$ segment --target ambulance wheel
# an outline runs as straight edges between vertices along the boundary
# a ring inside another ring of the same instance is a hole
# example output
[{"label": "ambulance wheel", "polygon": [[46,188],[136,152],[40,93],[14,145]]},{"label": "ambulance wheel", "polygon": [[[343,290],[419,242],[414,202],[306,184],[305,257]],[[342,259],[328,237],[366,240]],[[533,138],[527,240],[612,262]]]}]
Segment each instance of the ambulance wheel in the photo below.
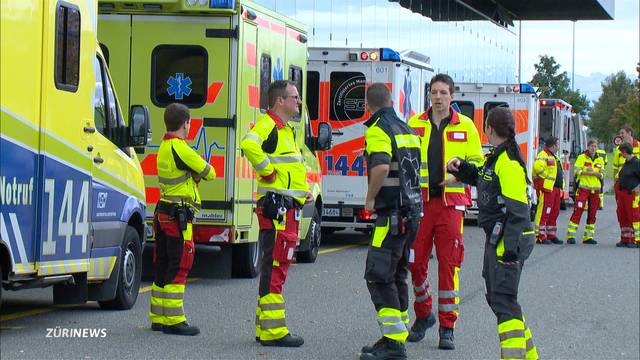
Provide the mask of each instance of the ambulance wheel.
[{"label": "ambulance wheel", "polygon": [[314,209],[313,217],[312,217],[306,237],[304,241],[308,243],[308,249],[303,251],[299,251],[296,258],[297,262],[304,263],[314,263],[316,260],[318,255],[321,239],[321,220],[317,210],[318,209]]},{"label": "ambulance wheel", "polygon": [[259,274],[261,258],[261,249],[259,240],[254,242],[233,245],[232,250],[232,276],[238,278],[254,278]]},{"label": "ambulance wheel", "polygon": [[138,232],[131,226],[127,226],[125,231],[124,240],[121,255],[120,270],[116,292],[116,296],[113,300],[105,301],[99,301],[99,304],[102,309],[125,310],[132,308],[137,299],[141,280],[142,266],[142,261],[140,239]]}]

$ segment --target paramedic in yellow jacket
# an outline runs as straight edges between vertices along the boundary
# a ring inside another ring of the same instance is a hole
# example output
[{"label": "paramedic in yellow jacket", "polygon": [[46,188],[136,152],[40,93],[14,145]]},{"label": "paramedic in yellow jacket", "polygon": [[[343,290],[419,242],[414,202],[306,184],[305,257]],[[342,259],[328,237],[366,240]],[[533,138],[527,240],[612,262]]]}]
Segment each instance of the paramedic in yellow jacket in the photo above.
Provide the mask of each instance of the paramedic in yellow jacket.
[{"label": "paramedic in yellow jacket", "polygon": [[562,244],[562,241],[557,238],[557,219],[559,214],[560,206],[561,192],[564,187],[564,183],[563,172],[560,160],[556,154],[559,148],[559,139],[555,137],[551,136],[546,139],[544,149],[538,153],[534,162],[533,171],[533,183],[537,193],[537,205],[535,223],[535,230],[538,243],[547,244]]},{"label": "paramedic in yellow jacket", "polygon": [[192,238],[192,219],[200,207],[200,198],[197,186],[200,179],[209,180],[216,178],[215,169],[184,141],[189,130],[190,116],[188,108],[182,104],[174,103],[166,107],[164,114],[166,131],[157,154],[157,171],[161,192],[161,196],[155,210],[153,227],[155,235],[154,250],[155,276],[150,299],[150,318],[153,330],[175,335],[197,335],[199,331],[198,327],[187,325],[183,307],[186,278],[194,260],[195,249]]},{"label": "paramedic in yellow jacket", "polygon": [[304,343],[303,338],[289,333],[285,323],[285,305],[282,292],[289,266],[292,262],[298,239],[298,228],[301,210],[304,203],[313,200],[307,180],[305,164],[299,148],[296,143],[294,131],[288,123],[292,121],[300,121],[299,107],[301,100],[294,82],[280,80],[272,83],[268,90],[269,110],[255,124],[242,140],[240,147],[256,171],[258,179],[258,199],[256,212],[259,221],[262,256],[258,304],[256,312],[256,340],[264,346],[299,347]]},{"label": "paramedic in yellow jacket", "polygon": [[478,131],[472,120],[462,114],[455,111],[450,105],[453,98],[454,84],[452,78],[445,74],[438,74],[431,79],[430,83],[432,106],[428,111],[414,115],[408,123],[421,138],[421,156],[420,183],[425,216],[421,220],[417,236],[412,249],[412,260],[409,265],[415,297],[414,306],[416,320],[411,328],[408,341],[417,342],[424,338],[426,330],[435,324],[435,318],[432,312],[432,296],[429,291],[428,274],[429,256],[435,246],[438,263],[438,289],[439,349],[454,349],[454,337],[453,333],[459,310],[459,285],[458,275],[464,256],[464,250],[462,234],[465,206],[471,206],[471,200],[463,183],[456,181],[447,181],[444,185],[446,162],[455,156],[478,165],[484,160]]},{"label": "paramedic in yellow jacket", "polygon": [[583,211],[588,207],[588,216],[582,240],[584,244],[597,244],[594,235],[597,210],[599,209],[601,185],[604,174],[604,159],[597,154],[597,142],[594,140],[588,140],[588,150],[578,156],[574,164],[575,174],[576,180],[578,187],[576,194],[573,213],[569,221],[567,232],[567,244],[575,244],[576,234]]}]

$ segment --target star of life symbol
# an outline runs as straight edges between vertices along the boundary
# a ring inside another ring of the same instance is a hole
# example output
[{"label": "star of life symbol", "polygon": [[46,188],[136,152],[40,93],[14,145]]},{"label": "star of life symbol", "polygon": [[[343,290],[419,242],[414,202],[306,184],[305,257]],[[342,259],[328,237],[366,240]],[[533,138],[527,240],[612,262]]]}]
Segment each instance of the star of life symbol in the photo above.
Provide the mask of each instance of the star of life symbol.
[{"label": "star of life symbol", "polygon": [[98,193],[97,204],[97,208],[102,209],[104,209],[106,206],[107,199],[108,193],[104,192],[100,192]]},{"label": "star of life symbol", "polygon": [[185,95],[189,96],[192,91],[190,87],[192,81],[189,76],[185,77],[183,73],[176,73],[175,78],[174,76],[170,76],[166,83],[170,85],[167,89],[168,95],[173,96],[177,100],[182,100]]},{"label": "star of life symbol", "polygon": [[401,163],[400,161],[400,166],[402,170],[406,184],[407,188],[412,189],[416,189],[420,187],[419,180],[419,176],[418,172],[420,167],[418,159],[410,153],[407,156],[403,157]]},{"label": "star of life symbol", "polygon": [[276,64],[273,70],[273,74],[272,76],[274,81],[277,80],[282,80],[284,79],[284,75],[283,68],[282,68],[280,59],[279,56],[276,60]]}]

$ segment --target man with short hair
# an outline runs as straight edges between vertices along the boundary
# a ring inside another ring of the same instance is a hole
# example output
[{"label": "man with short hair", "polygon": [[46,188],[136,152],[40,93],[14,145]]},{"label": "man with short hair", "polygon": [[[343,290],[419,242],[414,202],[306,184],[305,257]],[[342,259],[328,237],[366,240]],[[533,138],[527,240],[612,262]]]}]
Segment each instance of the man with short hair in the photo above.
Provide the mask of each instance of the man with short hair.
[{"label": "man with short hair", "polygon": [[[617,205],[617,209],[616,213],[620,224],[625,223],[625,219],[621,217],[621,212],[625,205],[621,200],[621,196],[619,182],[619,173],[626,162],[625,158],[621,153],[619,147],[614,151],[613,160],[613,167],[614,189],[615,197]],[[639,141],[633,137],[633,129],[629,126],[624,126],[619,130],[619,134],[622,139],[623,143],[627,143],[632,147],[631,155],[640,158],[640,141]],[[617,246],[622,247],[629,243],[629,232],[633,229],[630,227],[624,227],[623,231],[621,234],[621,240],[617,244]]]},{"label": "man with short hair", "polygon": [[588,216],[582,240],[584,244],[596,245],[597,241],[593,239],[594,234],[597,211],[599,207],[601,182],[604,176],[604,161],[596,152],[598,143],[594,140],[588,140],[588,150],[578,156],[574,164],[576,184],[578,184],[578,188],[576,192],[573,213],[569,221],[567,232],[567,244],[575,244],[576,235],[582,214],[586,207],[588,207]]},{"label": "man with short hair", "polygon": [[257,213],[260,231],[259,239],[262,251],[258,306],[256,310],[256,326],[255,339],[265,346],[300,347],[304,342],[302,337],[289,333],[285,323],[285,304],[282,291],[298,240],[298,229],[301,209],[304,204],[313,200],[307,180],[304,160],[296,141],[293,128],[289,125],[289,121],[300,121],[299,113],[300,97],[294,82],[286,80],[278,80],[270,84],[268,92],[269,110],[255,124],[242,140],[240,146],[245,155],[255,169],[258,183],[257,192]]},{"label": "man with short hair", "polygon": [[368,174],[368,188],[365,205],[366,210],[377,214],[376,223],[368,250],[364,277],[377,313],[377,320],[383,337],[372,346],[366,346],[362,348],[360,360],[406,359],[405,343],[408,335],[406,325],[409,321],[408,314],[408,288],[406,283],[409,249],[415,238],[422,210],[422,203],[419,177],[421,156],[420,151],[420,140],[408,125],[398,118],[392,106],[390,89],[383,83],[374,83],[368,87],[366,95],[366,106],[372,117],[364,123],[367,128],[365,135],[365,146]]},{"label": "man with short hair", "polygon": [[615,246],[633,248],[640,247],[640,160],[635,151],[635,147],[630,142],[625,142],[618,147],[619,156],[625,160],[625,161],[618,173],[617,213],[621,230],[621,241]]},{"label": "man with short hair", "polygon": [[538,243],[545,244],[562,244],[563,242],[557,238],[557,219],[559,214],[561,194],[564,184],[563,172],[560,160],[556,154],[559,149],[559,139],[551,135],[545,142],[546,145],[543,150],[538,153],[534,162],[533,171],[533,183],[537,193],[537,205],[535,221],[535,230]]},{"label": "man with short hair", "polygon": [[435,245],[438,262],[438,293],[439,349],[455,349],[453,334],[459,311],[459,273],[464,255],[463,234],[463,218],[466,206],[471,206],[470,194],[465,191],[465,185],[454,178],[445,179],[447,161],[455,157],[468,161],[478,166],[482,163],[484,157],[477,128],[472,120],[452,108],[454,84],[450,76],[443,74],[438,74],[430,80],[431,107],[427,111],[414,115],[408,122],[421,139],[421,157],[420,182],[425,216],[422,218],[416,239],[413,245],[410,267],[415,297],[414,306],[416,318],[408,338],[409,342],[417,342],[423,339],[427,329],[435,325],[435,318],[432,312],[432,296],[429,291],[428,274],[429,257]]},{"label": "man with short hair", "polygon": [[200,330],[196,327],[188,324],[184,313],[183,302],[186,280],[194,259],[195,249],[192,237],[192,221],[201,206],[198,185],[200,180],[213,180],[216,176],[215,169],[201,157],[185,140],[189,130],[190,120],[189,110],[184,104],[174,103],[167,106],[164,113],[164,120],[166,131],[157,153],[157,171],[161,194],[160,201],[156,204],[153,225],[155,235],[154,254],[155,276],[151,291],[149,316],[152,324],[152,330],[177,335],[197,335]]}]

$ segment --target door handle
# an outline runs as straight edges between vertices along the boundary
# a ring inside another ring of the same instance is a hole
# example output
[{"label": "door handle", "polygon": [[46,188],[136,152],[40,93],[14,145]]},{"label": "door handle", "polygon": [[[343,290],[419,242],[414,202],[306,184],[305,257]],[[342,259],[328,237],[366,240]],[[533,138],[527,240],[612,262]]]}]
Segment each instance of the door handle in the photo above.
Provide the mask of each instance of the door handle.
[{"label": "door handle", "polygon": [[94,146],[88,145],[87,147],[87,151],[92,152],[94,148],[92,147]]},{"label": "door handle", "polygon": [[97,164],[102,164],[104,161],[104,159],[99,156],[97,156],[93,158],[93,162]]},{"label": "door handle", "polygon": [[332,134],[333,135],[341,136],[345,134],[344,133],[340,131],[333,131]]},{"label": "door handle", "polygon": [[96,127],[86,126],[83,128],[84,132],[89,133],[95,133],[96,129],[94,128]]}]

